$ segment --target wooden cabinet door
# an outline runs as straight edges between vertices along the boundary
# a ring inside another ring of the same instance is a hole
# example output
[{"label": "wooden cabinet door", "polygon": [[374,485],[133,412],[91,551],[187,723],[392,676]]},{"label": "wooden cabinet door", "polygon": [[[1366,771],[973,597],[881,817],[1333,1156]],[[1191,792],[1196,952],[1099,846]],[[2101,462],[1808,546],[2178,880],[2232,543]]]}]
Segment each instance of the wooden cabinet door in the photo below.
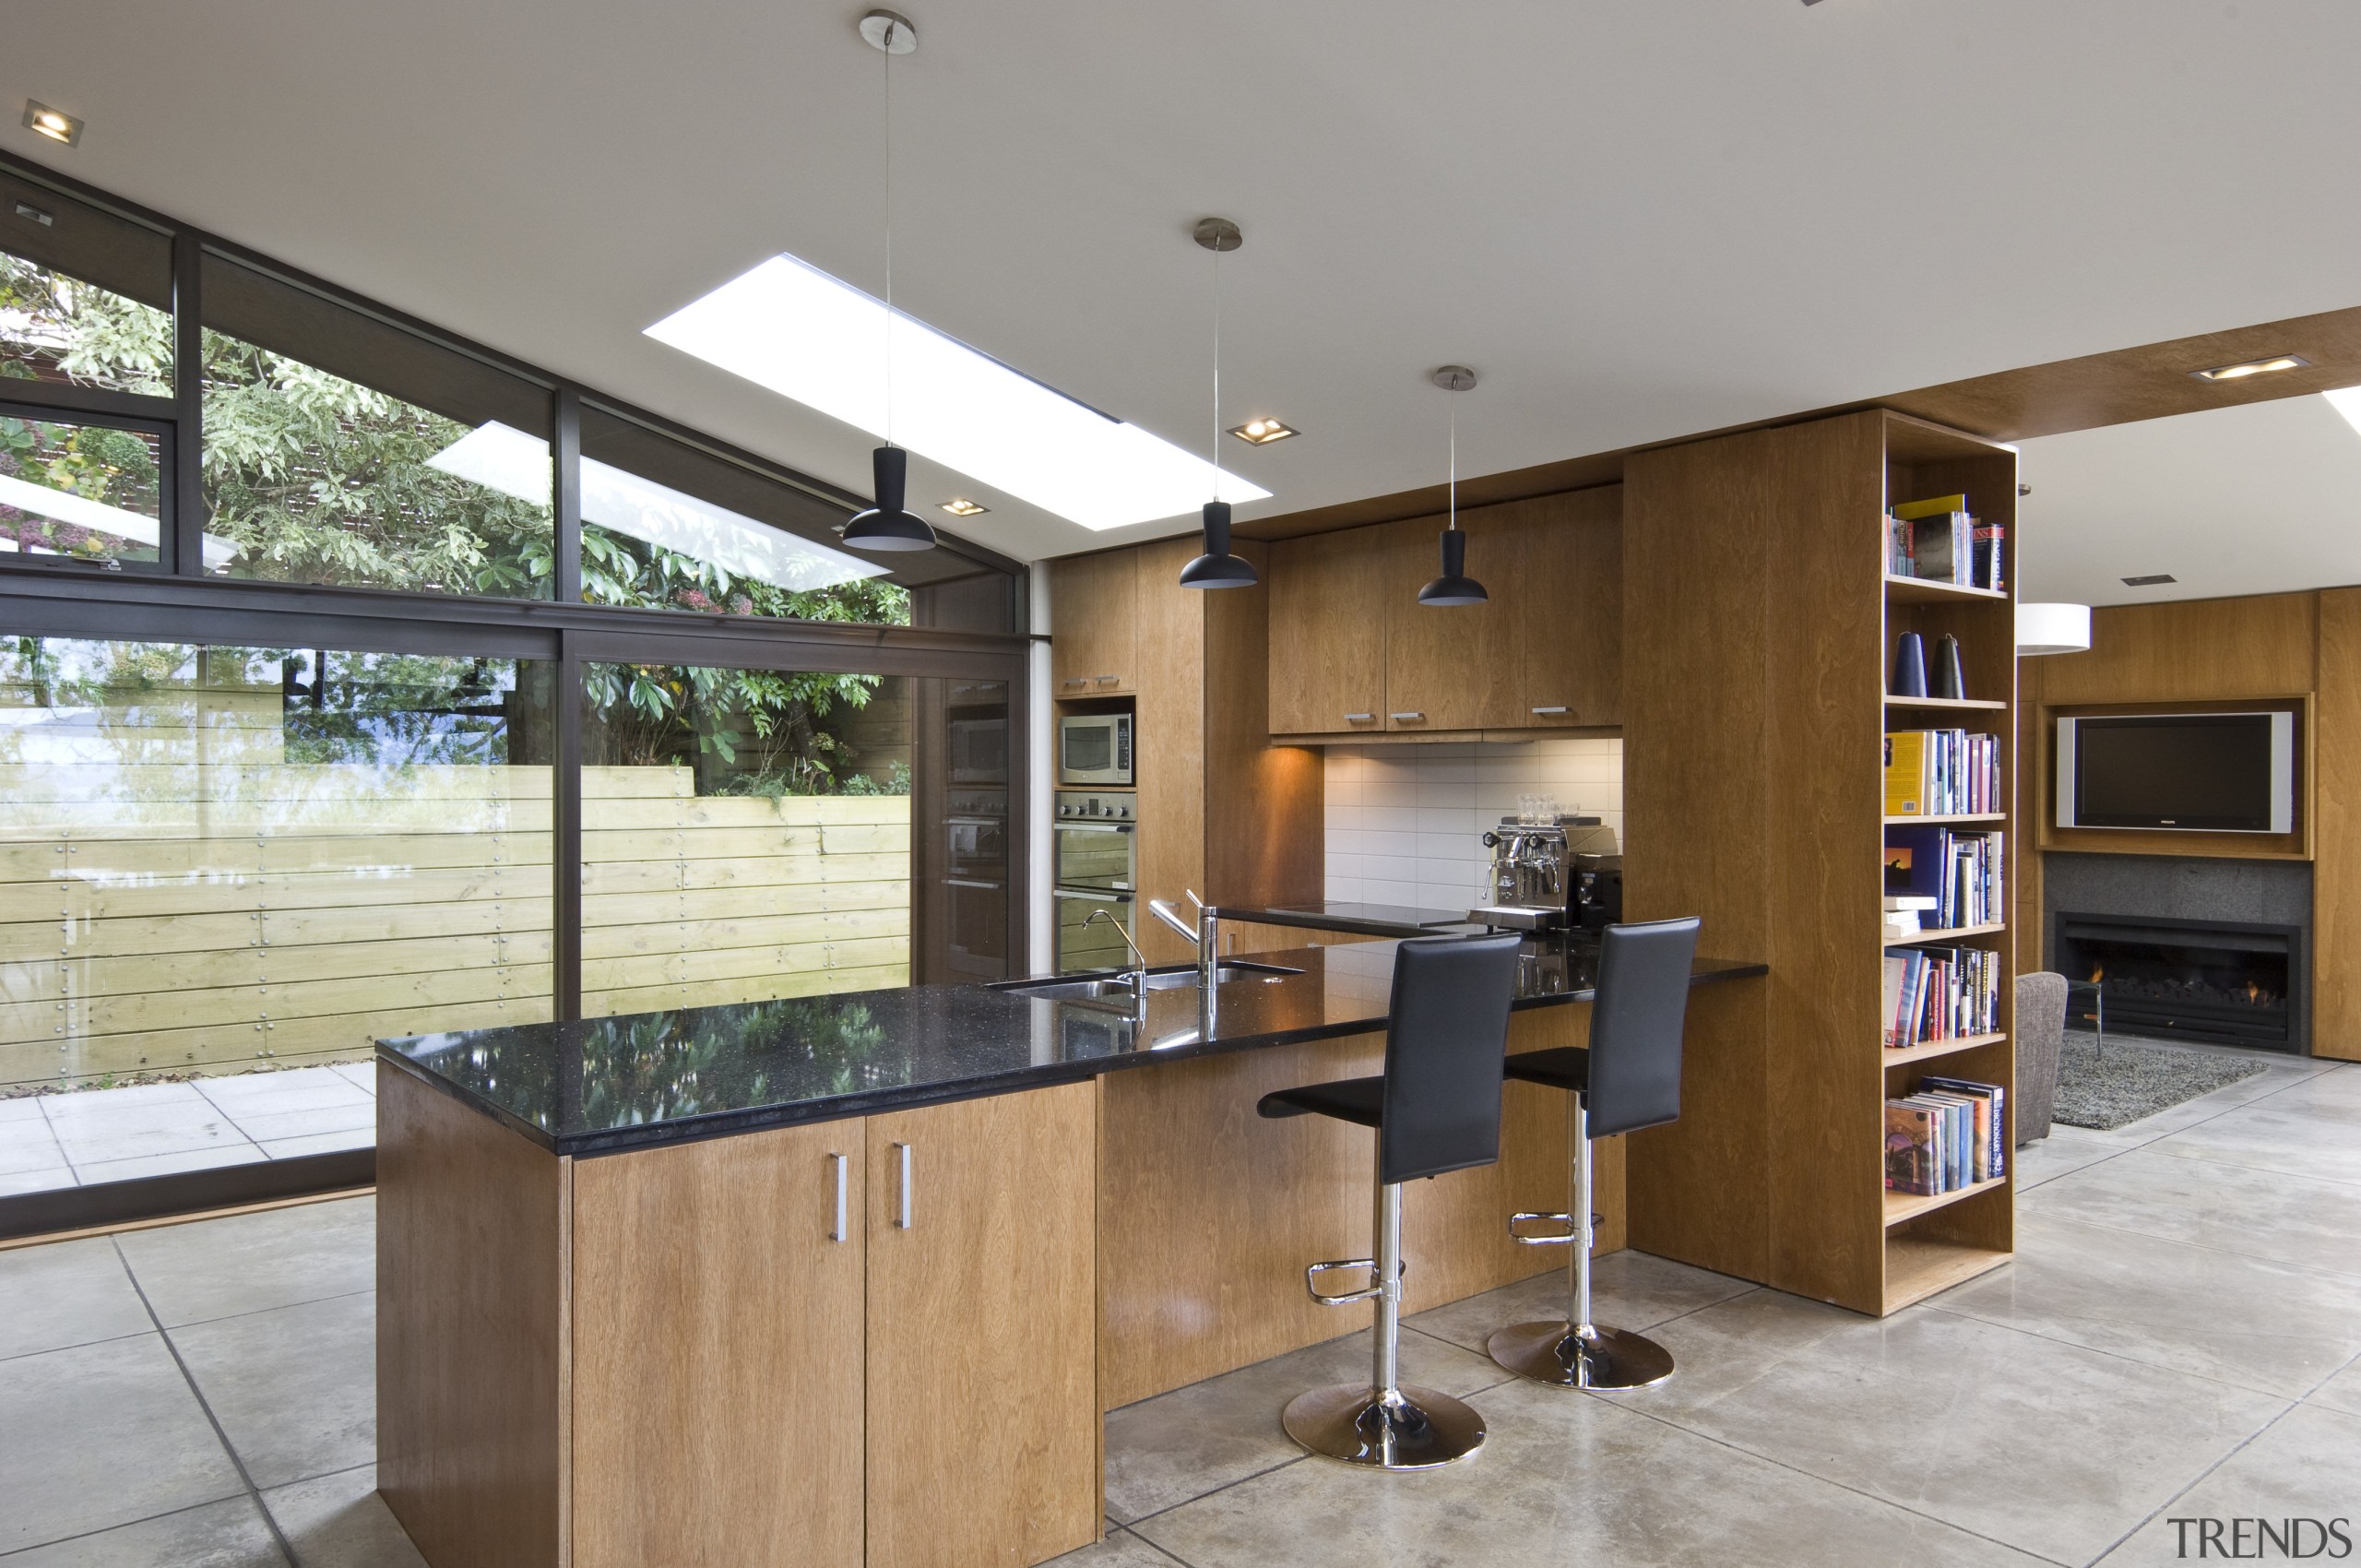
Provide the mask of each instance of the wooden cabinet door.
[{"label": "wooden cabinet door", "polygon": [[1141,609],[1139,552],[1134,549],[1121,549],[1054,561],[1051,567],[1051,588],[1053,695],[1062,698],[1128,694],[1137,691],[1137,627]]},{"label": "wooden cabinet door", "polygon": [[1621,487],[1608,486],[1522,503],[1501,510],[1514,513],[1524,541],[1523,700],[1528,712],[1521,722],[1531,727],[1597,727],[1621,724],[1622,580]]},{"label": "wooden cabinet door", "polygon": [[864,1562],[864,1351],[863,1123],[846,1121],[760,1132],[574,1161],[573,1558],[574,1568],[640,1568],[652,1563],[718,1563],[858,1568]]},{"label": "wooden cabinet door", "polygon": [[1280,541],[1271,547],[1269,567],[1269,725],[1273,734],[1329,734],[1382,730],[1386,697],[1383,564],[1379,529],[1358,529]]},{"label": "wooden cabinet door", "polygon": [[1412,519],[1370,530],[1382,544],[1386,730],[1409,732],[1519,727],[1525,722],[1520,650],[1524,594],[1521,579],[1521,532],[1490,508],[1460,516],[1467,535],[1466,569],[1491,595],[1488,602],[1472,606],[1430,607],[1418,603],[1418,591],[1441,573],[1440,518]]},{"label": "wooden cabinet door", "polygon": [[1098,1538],[1103,1488],[1096,1384],[1095,1203],[1097,1085],[1086,1082],[877,1115],[869,1119],[868,1561],[898,1568],[1023,1568]]}]

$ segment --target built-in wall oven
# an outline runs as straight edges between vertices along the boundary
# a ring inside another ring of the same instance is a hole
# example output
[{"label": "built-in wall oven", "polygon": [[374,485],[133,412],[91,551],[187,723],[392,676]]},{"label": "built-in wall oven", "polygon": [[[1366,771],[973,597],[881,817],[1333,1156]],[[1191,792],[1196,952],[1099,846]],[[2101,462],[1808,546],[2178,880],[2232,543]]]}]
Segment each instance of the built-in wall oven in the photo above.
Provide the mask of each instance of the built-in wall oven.
[{"label": "built-in wall oven", "polygon": [[1103,921],[1090,923],[1092,910],[1104,909],[1128,930],[1135,929],[1136,866],[1135,796],[1115,791],[1059,791],[1053,831],[1054,878],[1053,897],[1058,916],[1057,967],[1062,973],[1120,968],[1130,960],[1122,937]]},{"label": "built-in wall oven", "polygon": [[1065,785],[1128,788],[1133,784],[1133,716],[1128,712],[1062,717],[1059,722],[1059,783]]}]

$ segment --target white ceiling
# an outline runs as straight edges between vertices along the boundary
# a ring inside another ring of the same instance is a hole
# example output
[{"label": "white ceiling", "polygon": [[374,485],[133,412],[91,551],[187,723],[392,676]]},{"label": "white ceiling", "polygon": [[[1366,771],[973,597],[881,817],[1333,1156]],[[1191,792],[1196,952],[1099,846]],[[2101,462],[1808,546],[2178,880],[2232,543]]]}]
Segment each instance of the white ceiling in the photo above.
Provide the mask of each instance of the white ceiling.
[{"label": "white ceiling", "polygon": [[[2349,201],[2361,139],[2361,6],[2329,0],[1503,0],[1482,7],[1406,0],[1192,0],[1185,6],[1079,0],[907,0],[923,46],[897,65],[896,300],[919,315],[1088,402],[1181,442],[1206,438],[1208,256],[1185,236],[1203,213],[1238,219],[1247,248],[1227,261],[1226,422],[1268,412],[1307,434],[1226,458],[1276,493],[1246,517],[1394,492],[1441,477],[1445,397],[1422,377],[1446,360],[1477,365],[1485,384],[1461,399],[1463,472],[1493,472],[2040,362],[2361,303],[2361,204]],[[852,30],[863,4],[551,0],[11,1],[0,64],[0,144],[538,363],[865,493],[869,438],[642,337],[642,327],[782,248],[872,290],[879,279],[879,65]],[[1098,536],[987,493],[995,512],[963,531],[1027,558],[1188,527],[1191,519]],[[87,118],[83,145],[65,150],[15,125],[26,96]],[[916,464],[914,503],[974,488]]]},{"label": "white ceiling", "polygon": [[[2021,532],[2028,542],[2019,571],[2021,598],[2103,605],[2275,592],[2361,583],[2361,435],[2323,398],[2314,395],[2034,439],[2021,443],[2021,479],[2033,492],[2020,502]],[[2173,585],[2130,588],[2122,576],[2174,575]]]}]

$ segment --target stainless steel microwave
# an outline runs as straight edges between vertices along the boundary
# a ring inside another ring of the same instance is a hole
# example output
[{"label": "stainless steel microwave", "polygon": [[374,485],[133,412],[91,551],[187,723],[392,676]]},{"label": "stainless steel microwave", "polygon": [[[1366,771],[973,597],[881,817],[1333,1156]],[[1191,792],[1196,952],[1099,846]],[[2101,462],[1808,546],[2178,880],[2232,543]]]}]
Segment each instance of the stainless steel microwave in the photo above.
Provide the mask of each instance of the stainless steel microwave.
[{"label": "stainless steel microwave", "polygon": [[1059,783],[1068,785],[1128,787],[1133,784],[1133,718],[1130,713],[1063,717],[1059,725]]}]

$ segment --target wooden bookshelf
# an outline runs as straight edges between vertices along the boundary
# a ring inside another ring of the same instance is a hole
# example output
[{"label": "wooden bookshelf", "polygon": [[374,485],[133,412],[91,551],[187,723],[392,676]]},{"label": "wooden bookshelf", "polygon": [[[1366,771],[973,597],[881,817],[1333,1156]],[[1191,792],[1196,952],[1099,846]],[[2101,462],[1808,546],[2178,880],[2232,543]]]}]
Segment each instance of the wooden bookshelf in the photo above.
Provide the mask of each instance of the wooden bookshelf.
[{"label": "wooden bookshelf", "polygon": [[2010,703],[1996,699],[1950,698],[1901,696],[1889,694],[1885,698],[1885,707],[1913,709],[1963,711],[2002,711],[2009,708]]},{"label": "wooden bookshelf", "polygon": [[1888,1237],[1885,1246],[1885,1310],[1890,1313],[1921,1301],[2010,1261],[2009,1252],[1975,1245],[1906,1234]]},{"label": "wooden bookshelf", "polygon": [[2009,1179],[2006,1175],[1979,1182],[1945,1193],[1928,1195],[1908,1194],[1887,1191],[1884,1196],[1885,1226],[1892,1228],[1922,1216],[2005,1187]]},{"label": "wooden bookshelf", "polygon": [[1997,1032],[1924,1041],[1913,1046],[1898,1048],[1880,1047],[1880,1067],[1884,1068],[1941,1057],[2003,1042],[2009,1039],[2008,1034]]},{"label": "wooden bookshelf", "polygon": [[1998,922],[1952,928],[1936,929],[1923,929],[1910,937],[1889,939],[1885,944],[1890,947],[1940,943],[1954,943],[1964,939],[1989,935],[2005,932],[2006,924]]},{"label": "wooden bookshelf", "polygon": [[[1932,1072],[2001,1085],[2013,1112],[2013,929],[2004,924],[1882,938],[1878,866],[1887,826],[1971,826],[2009,831],[2011,887],[2029,849],[2009,809],[1964,815],[1886,817],[1880,742],[1886,729],[1952,728],[1999,737],[2001,802],[2014,802],[2014,590],[1978,590],[1887,574],[1885,516],[1892,504],[1964,492],[1972,513],[2006,529],[2005,576],[2013,582],[2018,558],[2016,454],[1987,441],[1888,410],[1869,410],[1631,454],[1624,469],[1626,618],[1658,631],[1626,647],[1627,906],[1632,920],[1699,914],[1707,950],[1762,958],[1772,981],[1701,992],[1690,1010],[1682,1120],[1632,1139],[1627,1150],[1629,1231],[1632,1246],[1872,1314],[1889,1313],[2007,1261],[2013,1248],[2013,1186],[2004,1179],[1925,1204],[1891,1205],[1883,1184],[1884,1105]],[[2000,995],[1992,1034],[1887,1052],[1880,1044],[1883,950],[1954,940],[2000,954]],[[1958,699],[1893,697],[1887,690],[1896,637],[1958,638],[1966,694]]]},{"label": "wooden bookshelf", "polygon": [[1964,601],[2010,602],[2011,593],[1959,586],[1934,580],[1899,576],[1889,574],[1884,578],[1888,601],[1892,603],[1922,604]]}]

